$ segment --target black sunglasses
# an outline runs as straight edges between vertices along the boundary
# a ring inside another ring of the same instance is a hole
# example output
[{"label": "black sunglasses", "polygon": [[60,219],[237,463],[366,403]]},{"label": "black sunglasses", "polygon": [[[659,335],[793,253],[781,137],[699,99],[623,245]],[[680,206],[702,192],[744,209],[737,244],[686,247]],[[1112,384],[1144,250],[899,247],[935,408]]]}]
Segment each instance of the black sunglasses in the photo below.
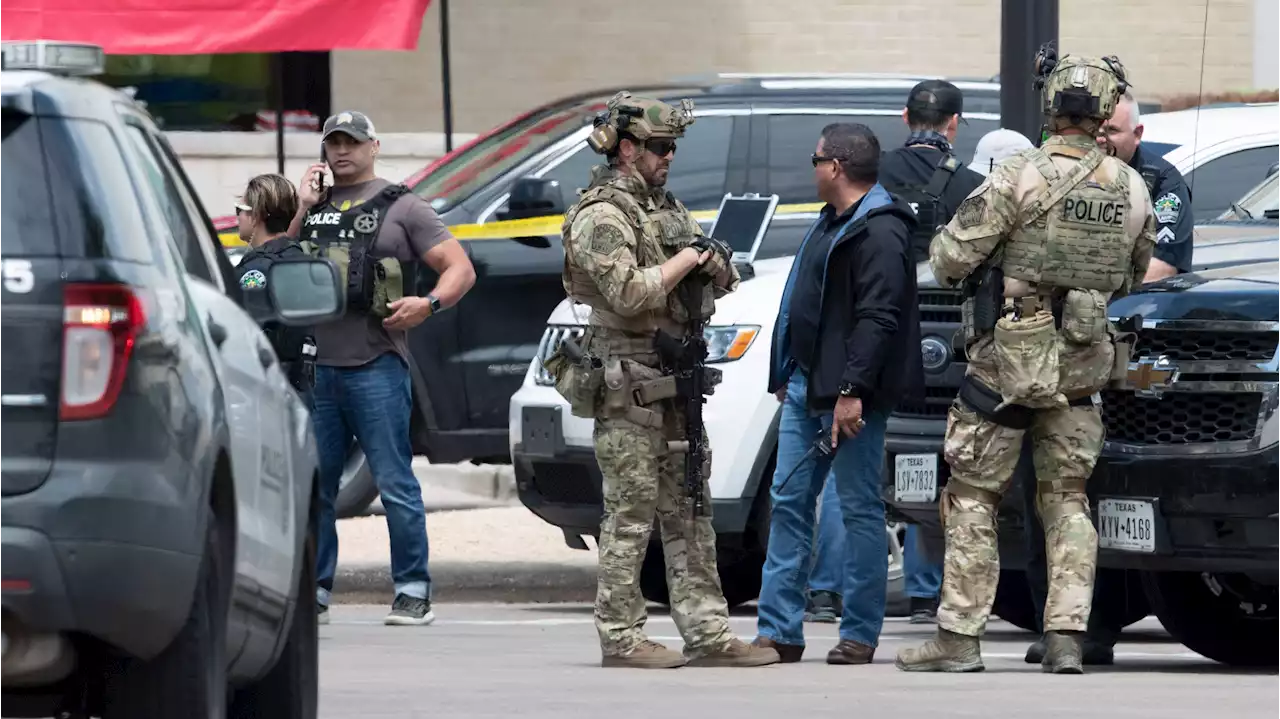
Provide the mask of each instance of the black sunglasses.
[{"label": "black sunglasses", "polygon": [[677,147],[677,143],[674,139],[662,138],[650,139],[645,142],[645,148],[650,152],[661,157],[665,156],[676,151]]},{"label": "black sunglasses", "polygon": [[822,156],[815,153],[811,157],[811,163],[815,168],[822,162],[838,162],[841,158]]}]

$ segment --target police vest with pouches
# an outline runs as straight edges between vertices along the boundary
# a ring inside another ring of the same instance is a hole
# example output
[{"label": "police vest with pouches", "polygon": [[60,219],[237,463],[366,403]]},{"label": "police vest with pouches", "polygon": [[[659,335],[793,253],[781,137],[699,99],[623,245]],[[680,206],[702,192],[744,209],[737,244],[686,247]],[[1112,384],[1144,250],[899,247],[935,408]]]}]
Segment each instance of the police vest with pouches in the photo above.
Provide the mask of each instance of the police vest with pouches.
[{"label": "police vest with pouches", "polygon": [[954,155],[945,152],[927,183],[923,186],[912,184],[905,185],[897,194],[916,208],[917,224],[911,241],[915,262],[928,261],[931,241],[938,227],[945,224],[949,219],[940,204],[940,200],[961,165]]},{"label": "police vest with pouches", "polygon": [[[281,362],[296,362],[303,358],[303,346],[311,340],[312,330],[308,327],[291,327],[278,322],[264,322],[263,330]],[[270,249],[265,246],[253,249],[246,253],[239,263],[239,267],[244,268],[259,258],[268,260],[268,267],[278,261],[292,257],[306,257],[306,253],[298,243],[291,243]]]},{"label": "police vest with pouches", "polygon": [[345,277],[347,289],[347,311],[386,317],[393,313],[386,305],[404,296],[403,270],[400,261],[394,258],[376,258],[373,253],[376,241],[392,205],[411,190],[404,184],[395,184],[387,187],[369,200],[341,212],[326,202],[309,210],[303,224],[301,245],[308,254],[332,260],[337,267],[340,277]]}]

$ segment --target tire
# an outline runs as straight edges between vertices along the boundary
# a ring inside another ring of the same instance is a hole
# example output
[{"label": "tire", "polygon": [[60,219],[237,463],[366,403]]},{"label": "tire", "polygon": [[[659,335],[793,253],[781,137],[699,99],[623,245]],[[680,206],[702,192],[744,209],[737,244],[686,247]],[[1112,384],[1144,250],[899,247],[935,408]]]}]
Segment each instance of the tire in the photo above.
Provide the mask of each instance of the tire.
[{"label": "tire", "polygon": [[301,559],[302,563],[297,600],[284,648],[275,665],[268,674],[256,683],[237,692],[229,717],[233,719],[316,719],[318,711],[318,641],[317,608],[315,598],[316,537],[313,525],[308,530]]},{"label": "tire", "polygon": [[188,619],[168,647],[148,662],[126,657],[107,661],[102,719],[148,719],[191,718],[225,719],[226,714],[227,684],[226,636],[227,594],[225,590],[230,567],[219,540],[220,527],[211,513],[206,522],[207,528],[204,555]]},{"label": "tire", "polygon": [[1278,662],[1277,635],[1277,586],[1260,584],[1241,574],[1219,574],[1188,572],[1142,572],[1142,581],[1153,610],[1166,630],[1177,640],[1193,651],[1215,661],[1232,666],[1257,667],[1276,667]]},{"label": "tire", "polygon": [[1143,584],[1141,571],[1128,569],[1124,570],[1125,604],[1120,614],[1121,628],[1130,626],[1144,619],[1153,612]]},{"label": "tire", "polygon": [[1031,597],[1025,571],[1002,569],[993,605],[992,613],[1007,622],[1023,630],[1038,633],[1041,629],[1036,619],[1035,606]]},{"label": "tire", "polygon": [[339,485],[339,489],[335,504],[335,514],[339,520],[363,515],[373,501],[378,497],[379,491],[363,451],[358,444],[353,441],[348,451],[347,458]]}]

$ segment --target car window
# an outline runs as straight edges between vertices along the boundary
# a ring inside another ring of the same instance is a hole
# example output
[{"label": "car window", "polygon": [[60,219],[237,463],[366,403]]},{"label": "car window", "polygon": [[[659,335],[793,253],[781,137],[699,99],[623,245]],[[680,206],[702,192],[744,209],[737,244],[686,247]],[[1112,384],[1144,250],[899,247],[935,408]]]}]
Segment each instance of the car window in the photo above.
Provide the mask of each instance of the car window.
[{"label": "car window", "polygon": [[[703,116],[687,128],[685,136],[677,141],[677,151],[672,161],[666,187],[690,210],[713,210],[717,208],[724,194],[733,121],[733,116]],[[587,187],[591,168],[605,161],[603,156],[595,153],[583,142],[572,155],[543,175],[544,179],[558,180],[567,207],[578,199],[578,190]]]},{"label": "car window", "polygon": [[171,233],[187,273],[215,285],[213,277],[205,257],[199,246],[199,239],[177,189],[163,169],[163,162],[153,146],[148,142],[143,128],[131,123],[126,123],[126,137],[144,173],[145,181],[157,206],[163,213],[163,219]]},{"label": "car window", "polygon": [[0,253],[12,257],[44,255],[112,259],[151,264],[154,258],[146,233],[137,231],[143,224],[134,199],[130,194],[131,184],[117,144],[109,127],[96,121],[60,118],[39,118],[7,109],[3,114],[3,144],[0,172],[11,179],[2,183],[4,209]]},{"label": "car window", "polygon": [[165,138],[155,132],[148,132],[149,139],[165,166],[170,183],[180,198],[189,218],[197,246],[192,251],[202,251],[206,263],[212,263],[214,273],[221,273],[224,287],[238,286],[232,279],[232,266],[225,256],[225,251],[194,188],[182,170],[180,161]]},{"label": "car window", "polygon": [[1194,221],[1198,222],[1210,220],[1220,215],[1267,176],[1270,166],[1276,162],[1277,145],[1240,150],[1207,162],[1186,175],[1185,180],[1190,189]]},{"label": "car window", "polygon": [[[779,203],[806,203],[819,202],[813,180],[813,169],[810,158],[815,149],[822,130],[828,124],[839,122],[850,122],[863,124],[870,128],[885,151],[901,146],[907,139],[909,132],[900,114],[873,115],[869,114],[778,114],[767,117],[768,143],[767,159],[769,193],[779,194]],[[978,141],[986,133],[999,127],[995,120],[967,118],[968,125],[961,122],[953,148],[958,158],[966,164],[971,160]]]}]

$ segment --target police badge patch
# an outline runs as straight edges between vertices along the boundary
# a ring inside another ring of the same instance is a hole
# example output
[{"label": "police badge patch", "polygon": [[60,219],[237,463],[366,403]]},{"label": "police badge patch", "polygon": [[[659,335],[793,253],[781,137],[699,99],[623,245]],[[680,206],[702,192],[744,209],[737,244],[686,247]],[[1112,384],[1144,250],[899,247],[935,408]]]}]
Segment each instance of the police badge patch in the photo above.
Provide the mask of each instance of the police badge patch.
[{"label": "police badge patch", "polygon": [[624,240],[621,230],[611,225],[605,224],[595,225],[590,238],[590,251],[602,254],[610,254],[621,246]]},{"label": "police badge patch", "polygon": [[264,273],[258,270],[250,270],[243,275],[240,280],[240,286],[245,289],[260,289],[265,288],[267,281]]},{"label": "police badge patch", "polygon": [[986,205],[985,198],[981,196],[974,196],[966,199],[957,209],[955,215],[959,227],[967,228],[981,224],[985,217]]},{"label": "police badge patch", "polygon": [[1166,193],[1154,201],[1154,213],[1158,222],[1162,224],[1171,224],[1177,221],[1181,208],[1181,200],[1173,193]]}]

